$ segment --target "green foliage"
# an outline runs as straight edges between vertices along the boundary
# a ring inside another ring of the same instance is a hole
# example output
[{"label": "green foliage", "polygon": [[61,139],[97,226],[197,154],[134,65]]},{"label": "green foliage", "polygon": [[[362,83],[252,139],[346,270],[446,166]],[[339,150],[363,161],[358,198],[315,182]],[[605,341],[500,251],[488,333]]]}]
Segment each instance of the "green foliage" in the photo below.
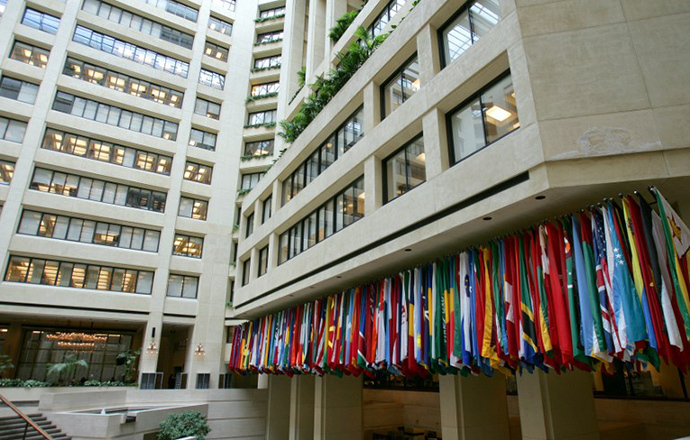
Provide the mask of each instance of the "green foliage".
[{"label": "green foliage", "polygon": [[306,80],[306,67],[304,66],[297,72],[298,80],[298,86],[300,90],[304,87]]},{"label": "green foliage", "polygon": [[252,190],[250,189],[240,189],[237,191],[237,195],[240,196],[242,196],[250,192]]},{"label": "green foliage", "polygon": [[89,387],[115,387],[132,386],[136,386],[136,383],[119,381],[106,381],[91,380],[84,382],[82,386]]},{"label": "green foliage", "polygon": [[0,377],[1,377],[6,373],[15,368],[11,360],[11,358],[7,355],[3,354],[1,355],[0,356]]},{"label": "green foliage", "polygon": [[262,159],[267,157],[271,155],[272,154],[266,153],[262,154],[254,155],[253,154],[245,155],[243,155],[240,157],[241,161],[246,161],[256,159]]},{"label": "green foliage", "polygon": [[239,231],[240,225],[238,223],[234,223],[233,226],[233,231]]},{"label": "green foliage", "polygon": [[59,384],[63,376],[68,377],[78,367],[88,368],[88,363],[82,359],[78,359],[76,354],[68,354],[63,358],[63,362],[53,364],[49,364],[47,372],[47,376],[57,376],[58,382]]},{"label": "green foliage", "polygon": [[336,69],[331,70],[326,76],[322,75],[317,77],[315,82],[311,86],[313,91],[304,101],[300,110],[291,121],[284,120],[279,123],[282,131],[278,134],[289,143],[293,143],[319,113],[385,40],[388,34],[383,34],[373,38],[366,29],[360,26],[355,33],[359,40],[350,45],[344,53],[339,53],[338,57],[340,61]]},{"label": "green foliage", "polygon": [[137,361],[141,353],[140,349],[133,352],[131,351],[122,352],[117,355],[116,360],[117,365],[124,365],[124,372],[123,376],[124,382],[129,383],[133,382],[135,377]]},{"label": "green foliage", "polygon": [[258,72],[262,71],[280,69],[281,67],[280,63],[279,65],[265,67],[253,68],[252,67],[251,72]]},{"label": "green foliage", "polygon": [[254,96],[250,96],[246,98],[246,103],[249,103],[258,100],[268,98],[275,97],[279,94],[277,92],[273,92],[271,93]]},{"label": "green foliage", "polygon": [[203,440],[210,431],[206,418],[200,411],[184,411],[179,413],[170,414],[159,426],[158,440],[173,440],[194,435],[198,440]]},{"label": "green foliage", "polygon": [[280,42],[284,41],[283,40],[282,38],[274,40],[263,42],[255,43],[254,46],[258,46],[275,43]]},{"label": "green foliage", "polygon": [[244,124],[244,128],[257,128],[262,127],[271,128],[276,126],[276,124],[275,122],[272,122],[268,123],[248,124]]},{"label": "green foliage", "polygon": [[262,17],[254,19],[255,23],[260,23],[268,21],[277,20],[284,17],[286,15],[284,14],[280,14],[282,15],[278,15],[270,17]]},{"label": "green foliage", "polygon": [[354,10],[345,14],[341,17],[337,19],[335,26],[331,28],[329,32],[329,36],[334,43],[338,41],[346,31],[358,15],[361,10]]},{"label": "green foliage", "polygon": [[31,380],[13,379],[0,379],[0,388],[11,387],[21,387],[25,388],[42,387],[48,387],[53,385],[49,382],[45,382],[36,380],[29,379]]}]

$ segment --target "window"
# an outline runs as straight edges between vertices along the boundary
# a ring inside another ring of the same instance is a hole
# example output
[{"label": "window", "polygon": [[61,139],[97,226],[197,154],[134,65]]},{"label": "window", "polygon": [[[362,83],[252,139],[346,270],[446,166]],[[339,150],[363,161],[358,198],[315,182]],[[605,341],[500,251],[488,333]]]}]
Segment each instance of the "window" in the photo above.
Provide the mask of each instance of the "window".
[{"label": "window", "polygon": [[230,23],[212,16],[210,16],[208,24],[208,28],[222,34],[230,36],[232,33],[232,29],[233,25]]},{"label": "window", "polygon": [[440,29],[442,52],[442,65],[444,66],[452,62],[468,49],[471,45],[475,43],[497,24],[500,19],[500,6],[498,0],[477,0],[475,1],[468,1],[466,5],[461,9],[459,13]]},{"label": "window", "polygon": [[151,294],[154,274],[152,271],[147,271],[104,266],[63,261],[49,260],[11,255],[4,281],[22,283],[48,285],[58,287],[80,288],[98,290],[128,293]]},{"label": "window", "polygon": [[268,245],[259,250],[258,257],[258,278],[267,273],[268,267]]},{"label": "window", "polygon": [[202,68],[200,72],[199,80],[199,84],[205,85],[214,88],[221,90],[224,90],[225,77],[224,75]]},{"label": "window", "polygon": [[33,104],[35,101],[39,86],[35,84],[5,76],[0,77],[0,96],[19,101],[31,104]]},{"label": "window", "polygon": [[273,154],[274,140],[270,138],[270,140],[257,141],[253,142],[246,142],[244,149],[244,156],[262,156],[269,155]]},{"label": "window", "polygon": [[281,66],[281,62],[282,58],[281,55],[279,55],[268,57],[256,59],[255,58],[253,71],[257,71],[275,68],[279,68]]},{"label": "window", "polygon": [[10,183],[12,179],[14,171],[14,167],[15,167],[14,163],[2,160],[0,160],[0,184],[4,184],[6,185]]},{"label": "window", "polygon": [[271,32],[259,34],[258,33],[257,38],[256,45],[267,44],[274,42],[281,41],[283,40],[283,29],[278,31]]},{"label": "window", "polygon": [[250,265],[251,261],[252,260],[248,259],[242,263],[242,286],[244,286],[248,284],[250,279]]},{"label": "window", "polygon": [[196,22],[198,18],[198,11],[191,7],[173,0],[138,0],[143,2],[165,10],[165,11],[193,22]]},{"label": "window", "polygon": [[156,52],[109,36],[92,30],[77,24],[73,37],[73,41],[89,46],[95,49],[151,67],[155,69],[164,71],[187,79],[189,68],[189,63],[170,57],[160,54]]},{"label": "window", "polygon": [[221,105],[198,97],[197,96],[195,106],[194,113],[218,120],[220,115]]},{"label": "window", "polygon": [[195,163],[191,162],[187,162],[183,176],[185,180],[188,180],[200,183],[206,184],[210,184],[211,182],[213,168],[210,166]]},{"label": "window", "polygon": [[272,196],[270,196],[264,200],[262,204],[263,209],[262,210],[262,217],[261,224],[265,223],[272,215]]},{"label": "window", "polygon": [[372,37],[375,37],[382,34],[384,30],[388,24],[392,19],[402,8],[406,2],[406,0],[393,0],[388,3],[384,9],[374,21],[370,27],[369,32]]},{"label": "window", "polygon": [[390,201],[422,183],[426,180],[425,157],[423,138],[421,135],[403,147],[388,158],[383,161],[384,178],[385,186],[385,202]]},{"label": "window", "polygon": [[71,133],[48,128],[45,133],[42,148],[56,151],[90,159],[102,161],[126,167],[165,175],[169,175],[172,162],[172,157],[101,141]]},{"label": "window", "polygon": [[63,74],[105,87],[135,96],[177,108],[181,108],[183,99],[183,92],[135,78],[112,70],[104,68],[69,57],[68,57],[63,70]]},{"label": "window", "polygon": [[382,86],[382,104],[383,102],[382,115],[384,118],[401,105],[415,93],[419,90],[420,85],[419,74],[419,65],[416,53],[413,58],[409,61],[398,71],[388,79],[386,83]]},{"label": "window", "polygon": [[452,162],[456,163],[468,157],[479,150],[520,127],[511,75],[507,73],[483,89],[464,103],[457,109],[447,115],[448,125],[451,131],[450,141],[451,158]]},{"label": "window", "polygon": [[227,61],[229,52],[227,48],[221,46],[213,43],[207,40],[205,44],[204,54],[213,58],[217,59],[221,61]]},{"label": "window", "polygon": [[285,6],[260,11],[259,18],[272,18],[281,17],[285,15]]},{"label": "window", "polygon": [[180,203],[178,212],[178,216],[201,220],[206,220],[208,207],[208,202],[206,201],[194,199],[193,198],[181,197],[180,199]]},{"label": "window", "polygon": [[174,141],[177,136],[178,124],[173,122],[130,111],[117,107],[58,91],[52,108],[57,111],[115,126],[137,132]]},{"label": "window", "polygon": [[254,213],[250,213],[246,218],[246,229],[245,238],[249,237],[253,232],[254,226]]},{"label": "window", "polygon": [[4,140],[10,142],[21,143],[23,140],[27,125],[26,122],[6,118],[0,116],[0,140]]},{"label": "window", "polygon": [[110,21],[144,33],[186,48],[191,50],[193,43],[194,36],[170,27],[159,23],[99,0],[84,0],[82,8],[85,11],[96,15]]},{"label": "window", "polygon": [[170,273],[167,288],[167,297],[175,297],[191,299],[197,299],[199,278],[193,276],[179,275]]},{"label": "window", "polygon": [[17,233],[22,234],[64,240],[151,252],[158,252],[160,231],[146,229],[80,218],[44,213],[28,210],[23,210]]},{"label": "window", "polygon": [[214,151],[216,146],[216,141],[217,137],[216,134],[211,133],[203,131],[198,129],[192,128],[188,145],[192,147],[202,148],[202,149]]},{"label": "window", "polygon": [[231,11],[235,11],[236,1],[234,0],[212,0],[213,2],[212,4],[226,10]]},{"label": "window", "polygon": [[265,125],[275,125],[276,121],[276,110],[266,110],[268,111],[257,112],[249,114],[247,124],[245,128],[258,126]]},{"label": "window", "polygon": [[195,258],[201,258],[202,254],[203,238],[190,236],[182,234],[176,233],[173,245],[173,255]]},{"label": "window", "polygon": [[61,20],[57,17],[33,9],[26,7],[21,23],[27,26],[52,34],[56,34]]},{"label": "window", "polygon": [[259,173],[255,173],[243,174],[241,177],[241,185],[240,189],[244,191],[248,191],[252,189],[260,180],[264,173],[260,172]]},{"label": "window", "polygon": [[364,190],[364,178],[361,177],[354,182],[279,236],[279,247],[278,264],[285,262],[344,228],[354,223],[364,216],[365,195]]},{"label": "window", "polygon": [[317,177],[321,173],[327,169],[332,163],[338,159],[363,137],[363,107],[360,107],[355,113],[346,120],[344,124],[337,129],[308,159],[301,164],[296,171],[283,182],[283,203],[286,203],[299,193],[302,189]]},{"label": "window", "polygon": [[166,193],[109,182],[40,168],[36,168],[30,185],[30,189],[56,194],[69,197],[73,197],[121,206],[129,207],[157,212],[164,212],[166,197]]},{"label": "window", "polygon": [[47,50],[17,41],[16,41],[13,46],[12,50],[10,54],[10,58],[41,68],[45,68],[47,64],[50,52]]},{"label": "window", "polygon": [[251,92],[251,96],[255,98],[265,96],[271,94],[277,94],[279,90],[279,82],[272,83],[268,83],[256,85],[252,86]]},{"label": "window", "polygon": [[4,13],[6,8],[7,0],[0,0],[0,16],[1,18]]}]

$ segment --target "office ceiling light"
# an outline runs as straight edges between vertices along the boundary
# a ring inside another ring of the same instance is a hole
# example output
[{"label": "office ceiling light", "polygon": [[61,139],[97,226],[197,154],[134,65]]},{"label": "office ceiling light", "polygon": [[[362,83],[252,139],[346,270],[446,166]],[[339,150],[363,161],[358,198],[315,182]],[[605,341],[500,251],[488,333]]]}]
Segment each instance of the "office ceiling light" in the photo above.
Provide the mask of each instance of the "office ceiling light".
[{"label": "office ceiling light", "polygon": [[491,117],[499,122],[503,122],[511,116],[510,112],[497,105],[493,105],[493,106],[489,108],[486,112],[487,116]]}]

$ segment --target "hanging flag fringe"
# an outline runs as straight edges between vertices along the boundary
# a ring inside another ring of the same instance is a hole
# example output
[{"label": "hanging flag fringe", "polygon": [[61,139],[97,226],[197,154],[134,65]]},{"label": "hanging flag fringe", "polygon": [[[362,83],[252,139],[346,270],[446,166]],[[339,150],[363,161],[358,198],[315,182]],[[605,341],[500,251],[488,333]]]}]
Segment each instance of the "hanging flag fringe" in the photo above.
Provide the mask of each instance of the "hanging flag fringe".
[{"label": "hanging flag fringe", "polygon": [[256,319],[235,328],[228,370],[241,373],[368,375],[384,372],[407,376],[434,374],[493,374],[494,369],[507,374],[537,368],[547,371],[610,369],[615,360],[658,368],[661,359],[685,371],[690,361],[690,330],[689,265],[690,231],[663,196],[651,187],[658,213],[638,194],[620,197],[620,205],[612,199],[562,218],[552,219],[537,226],[379,280]]}]

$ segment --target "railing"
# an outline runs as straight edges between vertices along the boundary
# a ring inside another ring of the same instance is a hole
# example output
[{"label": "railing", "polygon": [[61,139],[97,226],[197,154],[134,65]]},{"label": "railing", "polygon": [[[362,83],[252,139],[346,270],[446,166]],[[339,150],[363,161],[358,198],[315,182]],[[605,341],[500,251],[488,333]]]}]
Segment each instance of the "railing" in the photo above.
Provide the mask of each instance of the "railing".
[{"label": "railing", "polygon": [[26,415],[20,410],[10,401],[4,396],[0,393],[0,401],[8,407],[18,415],[26,424],[23,434],[22,439],[25,439],[27,435],[29,427],[30,427],[43,437],[45,439],[49,440],[53,440],[53,438]]}]

